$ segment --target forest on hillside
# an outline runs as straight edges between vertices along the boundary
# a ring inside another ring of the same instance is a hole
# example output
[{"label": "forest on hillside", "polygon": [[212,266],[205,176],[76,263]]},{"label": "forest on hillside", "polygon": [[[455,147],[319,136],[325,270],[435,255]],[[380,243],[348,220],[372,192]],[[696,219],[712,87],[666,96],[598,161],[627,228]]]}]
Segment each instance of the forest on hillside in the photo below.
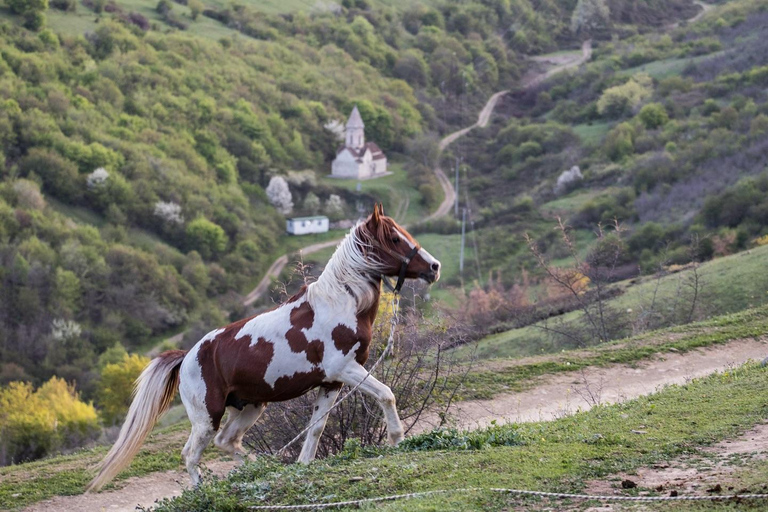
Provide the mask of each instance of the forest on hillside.
[{"label": "forest on hillside", "polygon": [[541,272],[522,235],[525,231],[535,235],[553,260],[565,256],[549,219],[559,216],[583,239],[595,239],[596,225],[608,226],[616,220],[624,227],[622,266],[650,274],[665,266],[707,260],[768,242],[768,170],[768,45],[766,30],[768,12],[759,1],[731,3],[718,11],[719,16],[663,33],[635,36],[598,45],[591,62],[574,72],[563,73],[530,90],[513,92],[500,103],[498,116],[490,127],[472,132],[450,155],[464,158],[462,170],[478,236],[480,257],[487,270],[500,269],[507,287],[519,279],[521,269],[534,274]]}]

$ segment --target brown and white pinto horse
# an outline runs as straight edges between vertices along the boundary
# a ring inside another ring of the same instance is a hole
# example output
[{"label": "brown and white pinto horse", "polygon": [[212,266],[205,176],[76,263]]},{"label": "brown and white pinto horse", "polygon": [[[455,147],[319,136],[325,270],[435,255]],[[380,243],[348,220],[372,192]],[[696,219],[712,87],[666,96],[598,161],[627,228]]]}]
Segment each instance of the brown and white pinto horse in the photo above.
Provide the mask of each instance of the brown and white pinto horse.
[{"label": "brown and white pinto horse", "polygon": [[[375,398],[383,409],[390,444],[402,441],[403,430],[395,405],[394,395],[388,387],[367,373],[363,365],[368,358],[373,324],[377,314],[382,276],[397,276],[399,286],[405,278],[420,278],[432,283],[439,278],[440,263],[418,244],[409,233],[390,218],[383,215],[383,208],[376,206],[372,215],[352,229],[340,244],[318,280],[275,309],[210,332],[189,351],[168,351],[155,358],[137,379],[135,396],[116,442],[102,463],[98,474],[88,486],[88,490],[100,489],[131,461],[158,419],[169,407],[178,389],[192,426],[191,434],[181,453],[192,481],[197,485],[201,477],[197,467],[203,451],[212,439],[218,448],[243,458],[242,437],[262,413],[267,403],[292,399],[319,387],[310,427],[298,460],[305,464],[314,459],[327,415],[343,384],[353,386],[363,381],[359,389]],[[226,410],[227,421],[220,426]]]}]

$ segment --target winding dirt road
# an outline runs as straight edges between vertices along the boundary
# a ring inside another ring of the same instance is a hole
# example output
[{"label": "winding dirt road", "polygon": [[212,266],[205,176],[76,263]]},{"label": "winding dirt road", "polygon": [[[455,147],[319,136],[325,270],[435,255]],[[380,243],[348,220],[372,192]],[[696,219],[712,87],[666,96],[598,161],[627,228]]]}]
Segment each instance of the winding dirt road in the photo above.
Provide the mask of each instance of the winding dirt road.
[{"label": "winding dirt road", "polygon": [[[548,78],[567,69],[577,67],[590,59],[592,54],[592,47],[591,40],[587,40],[582,45],[582,52],[580,56],[575,56],[566,54],[564,58],[556,61],[557,65],[543,73],[534,73],[530,75],[524,76],[519,87],[524,90],[538,85]],[[447,146],[473,129],[487,126],[491,115],[500,98],[510,91],[504,90],[493,94],[479,114],[477,122],[472,125],[452,133],[441,140],[439,146],[438,163],[441,154]],[[438,164],[434,171],[437,178],[444,192],[445,197],[435,212],[424,219],[426,221],[437,219],[449,213],[456,199],[456,193],[452,183]],[[548,59],[533,57],[529,59],[543,63],[554,63]]]}]

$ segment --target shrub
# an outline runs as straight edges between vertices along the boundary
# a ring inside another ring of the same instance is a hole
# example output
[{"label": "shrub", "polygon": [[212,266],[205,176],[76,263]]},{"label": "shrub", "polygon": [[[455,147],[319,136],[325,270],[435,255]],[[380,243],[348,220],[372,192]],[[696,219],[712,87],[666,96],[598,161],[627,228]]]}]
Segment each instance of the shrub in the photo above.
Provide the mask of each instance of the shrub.
[{"label": "shrub", "polygon": [[628,123],[621,123],[609,132],[605,141],[605,150],[608,157],[614,161],[619,161],[634,153],[634,142],[635,132],[633,127]]},{"label": "shrub", "polygon": [[205,259],[209,259],[218,255],[226,249],[228,241],[227,235],[222,228],[204,217],[198,217],[187,225],[186,232],[187,242],[192,250],[197,250]]},{"label": "shrub", "polygon": [[598,114],[610,117],[617,117],[622,115],[629,110],[636,107],[645,100],[650,97],[653,91],[653,83],[651,77],[644,73],[638,73],[624,84],[606,89],[601,96],[597,104]]},{"label": "shrub", "polygon": [[98,421],[96,412],[92,405],[82,402],[72,386],[68,385],[63,379],[53,377],[36,391],[30,383],[22,382],[12,382],[6,387],[0,389],[0,460],[0,466],[40,458],[57,450],[75,447],[86,441],[94,438],[98,431]]},{"label": "shrub", "polygon": [[[121,421],[125,415],[130,405],[135,381],[143,370],[150,362],[149,358],[135,354],[129,355],[125,353],[121,362],[104,364],[97,386],[97,399],[100,406],[100,411],[105,424],[112,425]],[[119,352],[119,347],[114,350]]]},{"label": "shrub", "polygon": [[665,108],[659,103],[651,103],[644,106],[640,111],[638,115],[639,118],[643,123],[647,129],[655,129],[664,125],[668,122],[669,118]]},{"label": "shrub", "polygon": [[77,166],[72,162],[66,159],[55,151],[42,148],[33,148],[20,162],[19,167],[22,175],[26,176],[33,173],[41,177],[43,181],[43,190],[65,201],[75,201],[79,199],[82,193],[82,180],[79,175]]}]

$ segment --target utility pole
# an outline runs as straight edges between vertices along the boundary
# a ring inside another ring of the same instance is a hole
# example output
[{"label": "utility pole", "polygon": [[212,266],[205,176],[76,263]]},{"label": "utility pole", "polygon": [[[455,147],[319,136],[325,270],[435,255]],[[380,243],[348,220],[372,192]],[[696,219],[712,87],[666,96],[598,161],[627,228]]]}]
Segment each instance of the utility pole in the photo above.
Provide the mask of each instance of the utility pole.
[{"label": "utility pole", "polygon": [[455,217],[458,218],[458,212],[459,190],[459,159],[460,158],[456,157],[455,162],[455,208],[454,206],[455,213]]},{"label": "utility pole", "polygon": [[461,239],[460,252],[460,274],[463,279],[464,258],[465,238],[466,209],[466,208],[463,208],[462,219]]}]

